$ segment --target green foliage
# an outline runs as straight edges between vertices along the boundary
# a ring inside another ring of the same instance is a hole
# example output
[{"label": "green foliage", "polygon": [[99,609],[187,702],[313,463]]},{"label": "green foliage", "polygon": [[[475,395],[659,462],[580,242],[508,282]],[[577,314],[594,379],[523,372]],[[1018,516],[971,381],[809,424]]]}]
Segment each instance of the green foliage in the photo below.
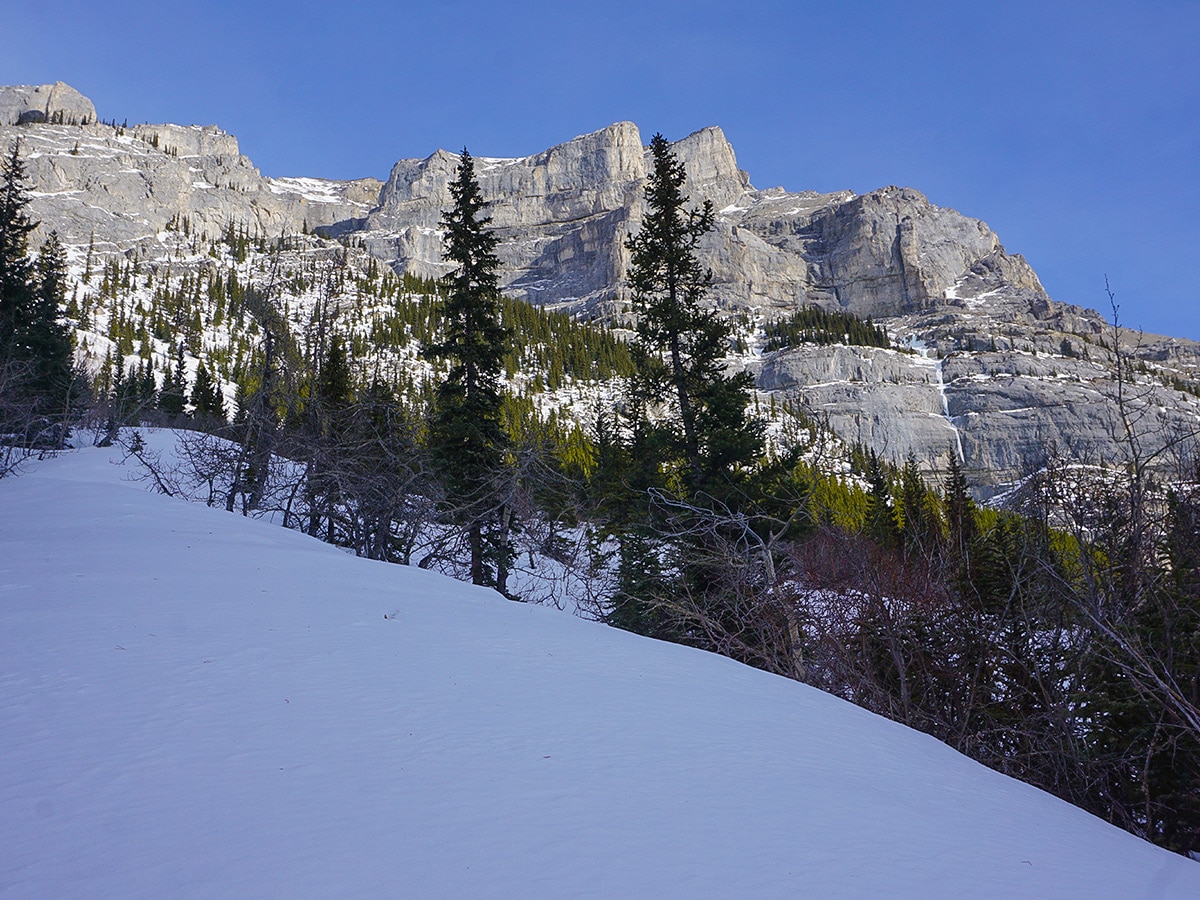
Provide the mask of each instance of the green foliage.
[{"label": "green foliage", "polygon": [[697,209],[687,208],[688,198],[682,191],[687,174],[662,134],[655,135],[649,146],[654,165],[645,189],[648,210],[640,231],[626,241],[630,254],[629,282],[638,319],[639,369],[633,392],[643,401],[670,402],[673,452],[683,467],[683,480],[691,490],[718,490],[759,455],[762,445],[761,425],[746,415],[752,378],[748,373],[726,374],[723,362],[729,350],[729,325],[712,310],[702,306],[712,277],[697,260],[696,251],[701,237],[713,228],[715,216],[710,200]]},{"label": "green foliage", "polygon": [[887,348],[892,346],[885,330],[874,324],[870,318],[863,320],[849,312],[828,310],[815,306],[806,306],[787,319],[767,325],[765,329],[766,341],[765,350],[772,351],[807,343],[820,345],[841,344]]},{"label": "green foliage", "polygon": [[[729,584],[718,549],[729,536],[729,528],[711,527],[713,517],[743,506],[751,488],[751,474],[762,458],[762,426],[747,413],[752,380],[748,373],[728,374],[724,365],[731,348],[729,324],[704,304],[711,277],[696,258],[699,241],[715,224],[712,202],[690,209],[683,188],[687,175],[665,139],[657,134],[649,146],[654,165],[645,189],[648,210],[639,231],[627,240],[630,257],[629,279],[637,321],[637,340],[633,350],[634,375],[628,382],[621,429],[608,434],[609,422],[601,417],[596,422],[598,457],[593,492],[619,548],[616,590],[606,617],[614,625],[715,650],[720,642],[713,632],[729,633],[742,616],[737,587]],[[679,614],[679,598],[686,598],[690,613]],[[665,408],[666,414],[650,414],[651,407]],[[750,639],[738,639],[738,647],[748,648]]]},{"label": "green foliage", "polygon": [[580,381],[607,381],[615,378],[631,376],[635,370],[629,347],[602,324],[580,323],[565,313],[548,311],[525,302],[504,297],[501,306],[501,321],[512,338],[504,359],[505,372],[511,377],[516,374],[533,372],[541,374],[546,388],[553,391],[563,386],[565,376]]},{"label": "green foliage", "polygon": [[888,471],[873,449],[868,454],[866,477],[869,486],[864,532],[875,541],[886,547],[894,547],[899,539],[899,525],[893,505],[891,482]]},{"label": "green foliage", "polygon": [[329,350],[317,374],[315,398],[322,410],[332,414],[351,405],[354,401],[353,381],[344,341],[341,336],[335,335],[331,340]]},{"label": "green foliage", "polygon": [[0,369],[8,396],[3,404],[7,421],[0,421],[0,431],[14,431],[35,426],[36,421],[65,422],[69,417],[77,383],[69,331],[60,318],[60,308],[66,301],[66,260],[56,233],[52,233],[42,246],[36,261],[28,256],[28,236],[35,226],[25,213],[28,200],[23,183],[23,165],[16,142],[0,168]]},{"label": "green foliage", "polygon": [[491,491],[502,466],[507,443],[502,429],[500,376],[508,333],[500,322],[499,260],[495,253],[497,238],[487,227],[490,222],[469,153],[464,149],[454,181],[449,185],[454,206],[442,216],[445,232],[445,258],[457,267],[444,281],[444,328],[440,340],[426,348],[429,358],[451,363],[446,378],[438,385],[430,431],[430,450],[443,479],[449,501],[466,525],[470,547],[472,583],[497,585],[497,573],[488,560],[503,567],[506,550],[499,537]]},{"label": "green foliage", "polygon": [[190,399],[193,406],[193,418],[204,427],[213,427],[226,424],[226,413],[222,393],[210,374],[208,369],[202,361],[198,367]]}]

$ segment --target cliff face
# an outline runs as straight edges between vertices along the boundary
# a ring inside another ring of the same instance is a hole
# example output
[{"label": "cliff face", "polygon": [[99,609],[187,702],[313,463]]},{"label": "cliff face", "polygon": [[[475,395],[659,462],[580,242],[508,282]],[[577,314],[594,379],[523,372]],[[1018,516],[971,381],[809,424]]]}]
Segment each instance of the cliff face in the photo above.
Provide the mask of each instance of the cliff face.
[{"label": "cliff face", "polygon": [[[624,273],[625,257],[623,242],[645,178],[645,165],[638,130],[630,123],[619,123],[533,156],[516,159],[476,158],[476,172],[484,196],[492,199],[492,224],[499,237],[504,289],[538,303],[585,302],[610,298]],[[445,273],[439,220],[450,203],[449,188],[459,157],[440,150],[424,160],[402,160],[395,165],[366,224],[365,240],[373,253],[391,261],[394,266],[429,276]]]},{"label": "cliff face", "polygon": [[[19,139],[27,182],[33,187],[30,215],[43,223],[41,231],[57,230],[66,244],[86,244],[92,239],[124,250],[154,243],[159,232],[177,227],[213,237],[232,225],[271,236],[321,227],[356,227],[376,201],[380,183],[373,179],[345,182],[310,179],[273,179],[264,177],[239,150],[237,139],[214,126],[143,125],[121,128],[96,123],[92,104],[72,89],[62,84],[48,88],[0,87],[0,126],[0,145],[6,149]],[[12,111],[44,100],[51,112],[50,121],[74,121],[80,124],[41,124],[36,121],[15,126]],[[65,110],[76,110],[70,116],[58,115]]]},{"label": "cliff face", "polygon": [[0,125],[47,122],[63,124],[90,124],[96,122],[96,111],[92,101],[61,81],[53,84],[36,86],[28,85],[0,87]]},{"label": "cliff face", "polygon": [[[1100,313],[1052,301],[1023,257],[1008,253],[987,224],[935,205],[915,189],[888,187],[861,196],[755,189],[719,128],[705,128],[674,144],[688,174],[687,191],[695,202],[710,199],[718,211],[717,227],[701,244],[702,261],[713,271],[712,302],[756,322],[776,320],[809,303],[880,322],[908,352],[857,347],[801,347],[771,353],[750,362],[761,389],[796,396],[846,440],[862,442],[897,462],[911,454],[932,470],[943,470],[956,455],[981,489],[1019,477],[1055,451],[1083,461],[1119,461],[1124,428],[1118,408],[1111,335]],[[626,309],[624,279],[629,261],[623,242],[644,215],[643,189],[649,162],[641,152],[641,136],[631,123],[621,123],[521,160],[478,159],[479,179],[499,235],[505,290],[538,303],[559,304],[578,312],[619,314]],[[432,275],[443,272],[438,224],[457,156],[440,151],[425,160],[398,162],[363,233],[374,252],[399,266]],[[1200,425],[1200,399],[1176,388],[1200,378],[1200,345],[1145,335],[1124,349],[1136,358],[1171,362],[1140,375],[1128,409],[1144,426],[1146,450],[1157,450]]]},{"label": "cliff face", "polygon": [[[912,453],[933,470],[958,455],[977,484],[1004,482],[1037,463],[1053,447],[1083,461],[1119,461],[1124,430],[1114,398],[1112,338],[1100,313],[1052,301],[1023,257],[1008,253],[987,224],[933,204],[915,189],[889,187],[861,195],[755,189],[719,127],[697,131],[673,145],[688,174],[687,191],[695,203],[712,200],[718,221],[699,249],[713,276],[711,301],[742,322],[751,345],[762,342],[761,326],[808,303],[872,318],[909,350],[804,346],[745,358],[762,390],[796,396],[846,440],[861,441],[896,461]],[[140,125],[126,129],[97,124],[91,102],[64,84],[0,89],[0,144],[7,148],[19,136],[33,199],[29,213],[72,245],[155,257],[167,228],[215,238],[231,225],[270,237],[307,230],[351,238],[395,270],[435,276],[445,273],[440,222],[459,157],[444,150],[396,163],[386,182],[264,177],[240,151],[236,139],[213,126]],[[624,121],[525,158],[476,158],[476,171],[498,236],[504,289],[514,295],[587,315],[628,315],[626,237],[640,225],[649,162],[638,127]],[[1131,396],[1151,450],[1200,427],[1200,344],[1146,335],[1127,349],[1140,366]]]},{"label": "cliff face", "polygon": [[[1005,256],[998,237],[983,223],[937,207],[912,189],[888,188],[863,196],[756,190],[737,165],[734,151],[719,128],[710,126],[675,143],[675,151],[688,173],[687,191],[694,201],[711,200],[720,214],[717,230],[704,241],[703,254],[715,277],[714,299],[725,308],[791,308],[801,302],[835,305],[863,316],[889,316],[931,307],[976,265],[999,264],[1013,284],[1041,294],[1041,285],[1022,260]],[[641,219],[647,164],[638,130],[630,123],[619,123],[531,157],[476,160],[482,192],[493,201],[493,223],[500,235],[506,287],[536,302],[586,304],[619,296],[625,271],[624,239]],[[449,202],[448,185],[458,157],[440,150],[426,159],[397,162],[367,223],[367,238],[380,256],[430,275],[442,270],[438,220]]]}]

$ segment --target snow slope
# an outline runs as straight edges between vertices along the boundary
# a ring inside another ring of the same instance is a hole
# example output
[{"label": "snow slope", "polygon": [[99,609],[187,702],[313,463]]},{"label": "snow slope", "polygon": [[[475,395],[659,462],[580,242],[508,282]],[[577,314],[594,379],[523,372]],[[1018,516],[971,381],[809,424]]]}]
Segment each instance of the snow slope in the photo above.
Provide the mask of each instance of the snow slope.
[{"label": "snow slope", "polygon": [[87,449],[33,465],[24,476],[0,481],[0,896],[9,897],[511,897],[1200,897],[1200,865],[1155,848],[1039,791],[989,771],[935,741],[809,688],[700,652],[648,640],[411,569],[356,559],[297,533],[149,493],[104,451]]}]

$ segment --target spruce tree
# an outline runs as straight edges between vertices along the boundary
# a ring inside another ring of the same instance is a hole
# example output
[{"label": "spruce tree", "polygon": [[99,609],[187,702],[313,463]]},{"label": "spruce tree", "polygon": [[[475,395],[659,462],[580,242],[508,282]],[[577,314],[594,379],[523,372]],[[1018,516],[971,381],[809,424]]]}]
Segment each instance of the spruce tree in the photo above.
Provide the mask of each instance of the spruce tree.
[{"label": "spruce tree", "polygon": [[67,277],[65,253],[56,232],[52,232],[41,247],[34,269],[27,320],[18,331],[18,341],[32,366],[31,385],[39,411],[53,415],[64,415],[69,412],[72,390],[76,380],[70,331],[60,317],[60,309],[66,298]]},{"label": "spruce tree", "polygon": [[337,541],[334,508],[338,500],[338,471],[342,434],[351,416],[356,397],[344,341],[340,335],[333,335],[323,355],[318,357],[312,401],[306,412],[310,459],[306,487],[309,509],[308,534],[318,537],[325,528],[325,539],[332,544]]},{"label": "spruce tree", "polygon": [[28,235],[36,226],[24,212],[28,202],[23,183],[24,167],[19,155],[19,143],[15,142],[0,168],[0,355],[0,361],[8,362],[14,355],[17,330],[26,320],[31,302],[31,263],[27,254]]},{"label": "spruce tree", "polygon": [[952,553],[956,556],[965,569],[969,569],[971,553],[978,538],[978,531],[975,514],[975,506],[970,494],[968,484],[957,455],[951,451],[944,489],[947,523]]},{"label": "spruce tree", "polygon": [[430,429],[430,449],[455,518],[466,526],[470,556],[470,573],[473,584],[497,586],[493,567],[508,551],[498,534],[506,513],[495,501],[493,488],[503,465],[507,441],[502,427],[500,378],[508,335],[500,320],[499,261],[495,251],[499,239],[488,228],[491,219],[474,172],[474,162],[465,148],[450,189],[453,205],[443,216],[446,260],[457,267],[444,279],[444,329],[441,341],[426,348],[430,358],[450,361],[449,373],[438,386]]},{"label": "spruce tree", "polygon": [[895,514],[892,505],[893,500],[890,480],[883,461],[879,459],[874,449],[870,449],[867,455],[865,477],[869,486],[864,531],[873,540],[885,547],[892,548],[896,545],[899,535]]},{"label": "spruce tree", "polygon": [[184,348],[181,342],[176,345],[173,368],[169,368],[165,376],[162,388],[159,394],[158,405],[159,409],[170,421],[174,421],[183,415],[187,399],[186,375],[184,361]]},{"label": "spruce tree", "polygon": [[219,385],[215,383],[204,364],[200,363],[198,367],[195,381],[190,398],[194,408],[193,415],[197,422],[203,426],[226,425],[226,416],[223,397]]},{"label": "spruce tree", "polygon": [[[24,212],[29,200],[23,184],[23,164],[19,155],[19,144],[14,143],[10,153],[0,166],[0,365],[9,394],[3,403],[10,417],[23,418],[27,427],[37,420],[65,418],[75,381],[69,332],[59,318],[60,305],[65,301],[66,273],[64,255],[56,234],[50,234],[35,263],[28,254],[28,236],[37,225]],[[15,420],[6,424],[4,430],[21,427]]]},{"label": "spruce tree", "polygon": [[675,452],[683,466],[687,485],[693,490],[713,490],[761,452],[761,426],[746,415],[752,378],[748,373],[726,374],[724,362],[729,346],[729,326],[703,304],[712,274],[701,266],[696,253],[700,238],[714,227],[715,217],[711,201],[706,201],[698,208],[690,208],[683,190],[687,174],[664,137],[657,133],[649,144],[654,165],[644,192],[648,208],[640,231],[626,241],[632,259],[628,277],[633,296],[642,364],[639,382],[648,399],[671,402],[676,425]]},{"label": "spruce tree", "polygon": [[[730,328],[705,302],[712,277],[696,256],[701,238],[715,226],[711,201],[692,208],[684,191],[687,174],[665,138],[659,133],[651,140],[652,169],[645,188],[646,212],[640,230],[625,242],[631,255],[628,279],[637,320],[637,341],[633,349],[637,372],[631,380],[626,413],[626,447],[630,465],[622,476],[627,502],[610,505],[622,519],[610,525],[621,549],[618,584],[607,619],[613,624],[661,637],[718,649],[714,631],[736,632],[737,599],[728,588],[728,559],[722,554],[729,536],[721,518],[745,505],[746,472],[758,461],[762,449],[761,425],[746,414],[752,380],[748,373],[727,374],[724,366],[730,347]],[[651,414],[657,405],[666,405],[665,417]]]}]

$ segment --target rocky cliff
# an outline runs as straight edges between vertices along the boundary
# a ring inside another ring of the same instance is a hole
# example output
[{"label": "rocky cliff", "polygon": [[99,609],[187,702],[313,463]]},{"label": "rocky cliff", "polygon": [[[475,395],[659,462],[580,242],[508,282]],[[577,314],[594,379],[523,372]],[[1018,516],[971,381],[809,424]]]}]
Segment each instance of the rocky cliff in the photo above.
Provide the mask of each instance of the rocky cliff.
[{"label": "rocky cliff", "polygon": [[[1114,336],[1099,312],[1052,301],[1023,257],[1008,253],[987,224],[938,206],[910,188],[888,187],[861,195],[755,189],[720,129],[710,126],[675,143],[693,201],[712,200],[718,223],[700,249],[713,275],[711,301],[735,317],[750,347],[762,346],[762,325],[810,304],[872,318],[890,332],[893,349],[806,345],[744,357],[763,391],[795,396],[846,440],[864,442],[896,461],[912,454],[936,472],[956,454],[981,488],[1015,478],[1054,448],[1085,461],[1119,461],[1125,428],[1115,404]],[[444,150],[396,163],[386,182],[265,177],[240,153],[236,139],[214,126],[140,125],[124,129],[97,123],[91,102],[64,84],[0,89],[0,143],[19,139],[33,193],[31,214],[71,244],[151,258],[161,253],[166,230],[212,239],[232,225],[268,237],[313,230],[354,242],[398,272],[435,275],[445,272],[439,223],[459,157]],[[642,136],[634,124],[622,122],[517,160],[477,157],[477,172],[499,239],[503,286],[514,295],[589,316],[627,316],[625,237],[640,226],[648,162]],[[1134,341],[1126,337],[1132,383],[1124,385],[1149,450],[1165,446],[1200,426],[1200,344],[1151,336]]]},{"label": "rocky cliff", "polygon": [[[375,178],[344,182],[317,179],[264,177],[239,150],[237,139],[215,126],[138,125],[127,128],[97,123],[91,102],[63,84],[42,88],[0,87],[0,140],[6,150],[19,140],[27,180],[33,188],[30,215],[42,223],[42,233],[55,229],[66,244],[86,245],[93,240],[124,252],[139,246],[145,254],[163,230],[178,228],[215,237],[230,225],[270,236],[319,228],[346,229],[358,226],[377,200],[380,183]],[[51,112],[46,124],[13,112],[32,106]],[[61,120],[76,124],[51,124]]]},{"label": "rocky cliff", "polygon": [[[1114,463],[1122,460],[1124,425],[1116,403],[1114,336],[1099,312],[1052,301],[1023,257],[1008,253],[987,224],[933,204],[917,190],[890,186],[861,196],[754,188],[720,129],[709,127],[674,145],[688,172],[687,190],[695,201],[712,200],[719,213],[716,229],[702,243],[703,260],[713,271],[712,299],[719,307],[761,324],[810,304],[872,318],[890,331],[898,349],[805,346],[769,353],[749,362],[762,390],[797,396],[845,440],[861,442],[899,462],[911,454],[936,472],[957,455],[981,491],[1016,478],[1057,451],[1079,460]],[[624,309],[625,237],[639,226],[648,163],[635,125],[620,123],[529,158],[477,160],[481,187],[492,202],[507,290],[538,303],[558,304],[591,315]],[[363,233],[372,251],[400,266],[431,275],[443,272],[438,223],[457,156],[441,151],[426,159],[398,162]],[[1141,369],[1125,387],[1148,452],[1158,451],[1200,426],[1200,346],[1188,341],[1126,334],[1123,348]]]},{"label": "rocky cliff", "polygon": [[[1002,272],[1008,283],[1044,297],[1040,282],[1020,257],[1007,256],[997,236],[981,222],[935,206],[917,191],[891,187],[859,197],[848,192],[823,194],[754,189],[720,128],[708,127],[677,142],[674,149],[688,172],[687,190],[694,201],[711,200],[719,213],[718,225],[701,250],[714,274],[713,301],[729,310],[787,311],[805,303],[836,306],[863,316],[887,317],[936,306],[957,283],[969,280],[975,267]],[[640,134],[632,123],[619,123],[533,156],[515,159],[479,159],[477,169],[483,194],[492,199],[493,224],[500,234],[505,288],[534,302],[565,304],[577,310],[621,298],[627,260],[623,243],[642,217],[647,164]],[[458,157],[440,151],[425,159],[397,162],[366,225],[366,238],[377,254],[426,275],[443,272],[438,220],[449,202],[448,185]]]},{"label": "rocky cliff", "polygon": [[0,87],[0,125],[28,124],[49,122],[63,124],[90,124],[96,122],[96,110],[91,101],[76,90],[61,81],[50,85],[33,86],[29,85]]}]

